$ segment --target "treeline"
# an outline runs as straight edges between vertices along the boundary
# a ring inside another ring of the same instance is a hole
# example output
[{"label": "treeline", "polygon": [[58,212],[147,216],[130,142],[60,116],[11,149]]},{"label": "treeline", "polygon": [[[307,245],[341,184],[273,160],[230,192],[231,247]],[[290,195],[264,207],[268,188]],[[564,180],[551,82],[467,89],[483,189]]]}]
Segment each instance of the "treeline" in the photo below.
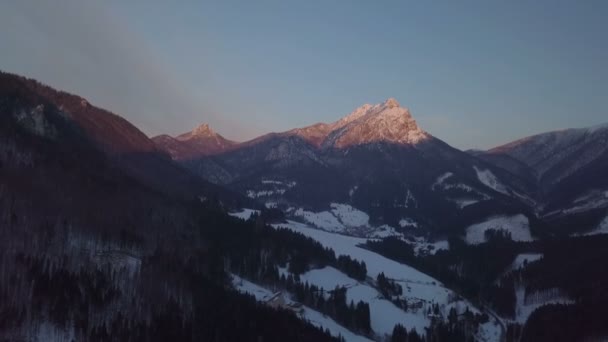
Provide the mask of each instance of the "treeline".
[{"label": "treeline", "polygon": [[337,340],[321,329],[311,326],[289,311],[272,309],[256,301],[253,297],[242,295],[226,286],[221,261],[223,256],[205,252],[185,258],[179,251],[159,249],[149,256],[142,258],[136,272],[110,264],[96,264],[85,258],[78,260],[79,265],[75,271],[73,256],[35,256],[19,254],[9,261],[7,253],[0,254],[1,266],[11,261],[18,272],[8,275],[3,273],[0,282],[0,340],[29,340],[42,335],[66,340],[99,341],[256,341],[282,341]]},{"label": "treeline", "polygon": [[[450,249],[438,251],[433,255],[416,256],[411,245],[399,239],[391,237],[380,241],[369,241],[365,246],[370,249],[389,258],[412,266],[436,278],[468,299],[483,303],[487,303],[503,316],[508,317],[513,317],[515,310],[515,294],[514,279],[510,277],[503,277],[503,273],[513,261],[515,257],[523,247],[519,244],[511,242],[498,236],[491,239],[488,243],[472,246],[467,245],[458,238],[449,239]],[[500,280],[497,284],[496,280]]]},{"label": "treeline", "polygon": [[608,235],[597,235],[585,237],[549,239],[537,243],[544,255],[542,259],[527,266],[523,271],[521,275],[526,284],[526,293],[556,293],[555,289],[560,289],[570,300],[574,300],[575,304],[565,305],[550,305],[543,307],[532,314],[523,328],[522,341],[535,341],[544,336],[555,341],[593,340],[602,337],[608,336],[608,263]]},{"label": "treeline", "polygon": [[392,342],[441,342],[445,341],[456,342],[471,342],[476,341],[476,337],[479,325],[488,322],[487,315],[474,314],[467,308],[463,313],[459,315],[455,308],[451,308],[447,317],[441,317],[437,305],[433,309],[432,319],[430,327],[426,328],[424,332],[418,332],[414,329],[408,330],[405,325],[399,324],[395,325],[390,340]]},{"label": "treeline", "polygon": [[371,326],[371,320],[369,304],[362,301],[357,302],[356,304],[352,301],[348,302],[346,295],[347,289],[343,287],[337,287],[333,290],[327,291],[314,285],[309,285],[308,283],[294,282],[291,275],[285,279],[287,290],[294,294],[296,300],[301,303],[329,316],[342,325],[352,331],[368,336],[372,333]]},{"label": "treeline", "polygon": [[[527,300],[535,296],[541,301],[551,293],[550,299],[574,300],[575,304],[547,305],[534,312],[524,326],[510,325],[507,330],[506,341],[567,341],[591,339],[608,335],[608,295],[605,290],[608,286],[608,236],[600,235],[584,237],[550,238],[527,243],[510,241],[502,232],[489,232],[489,242],[478,245],[467,245],[458,238],[449,239],[450,249],[439,251],[434,255],[415,256],[412,247],[403,241],[393,238],[367,243],[366,247],[395,260],[408,264],[436,278],[474,302],[487,304],[503,317],[514,318],[516,305],[516,287],[524,287]],[[543,254],[543,259],[527,264],[522,270],[508,270],[516,255],[531,252]]]},{"label": "treeline", "polygon": [[[246,221],[208,212],[204,219],[207,224],[211,223],[216,230],[205,229],[202,234],[213,236],[213,240],[221,243],[213,246],[223,251],[224,263],[230,271],[255,283],[274,289],[281,289],[294,295],[297,301],[327,315],[353,331],[368,335],[371,333],[369,305],[363,302],[346,302],[346,289],[338,288],[330,292],[300,281],[299,276],[314,267],[333,266],[355,279],[365,280],[367,273],[365,263],[353,259],[349,256],[341,255],[336,258],[334,251],[324,247],[316,241],[299,233],[283,228],[275,229],[260,221],[258,216]],[[286,269],[289,275],[279,273],[279,267]]]}]

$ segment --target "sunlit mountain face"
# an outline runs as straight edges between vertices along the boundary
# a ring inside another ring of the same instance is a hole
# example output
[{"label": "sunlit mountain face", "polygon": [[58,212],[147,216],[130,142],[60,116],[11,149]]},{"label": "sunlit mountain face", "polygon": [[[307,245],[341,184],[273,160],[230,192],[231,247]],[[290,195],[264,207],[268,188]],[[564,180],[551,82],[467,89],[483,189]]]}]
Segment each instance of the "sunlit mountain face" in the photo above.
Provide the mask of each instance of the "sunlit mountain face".
[{"label": "sunlit mountain face", "polygon": [[449,3],[292,2],[288,5],[238,2],[147,3],[146,10],[126,2],[37,2],[22,0],[1,5],[0,114],[0,341],[77,341],[368,342],[478,342],[608,341],[608,129],[606,118],[608,5],[601,3],[487,3],[483,6]]}]

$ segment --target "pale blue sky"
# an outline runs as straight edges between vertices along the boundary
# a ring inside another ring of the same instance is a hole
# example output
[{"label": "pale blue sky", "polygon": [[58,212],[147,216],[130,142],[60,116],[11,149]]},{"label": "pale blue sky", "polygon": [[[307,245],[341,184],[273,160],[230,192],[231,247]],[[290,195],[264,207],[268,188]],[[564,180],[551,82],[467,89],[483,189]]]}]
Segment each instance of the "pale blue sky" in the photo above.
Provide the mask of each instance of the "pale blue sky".
[{"label": "pale blue sky", "polygon": [[178,134],[206,121],[228,138],[243,140],[271,131],[280,131],[321,121],[332,122],[364,103],[376,103],[393,96],[410,110],[423,129],[459,148],[486,148],[527,135],[553,129],[590,126],[608,121],[608,70],[608,2],[604,1],[185,1],[84,1],[70,0],[51,2],[27,0],[1,3],[0,69],[25,75],[89,98],[92,103],[123,115],[151,135],[161,133]]}]

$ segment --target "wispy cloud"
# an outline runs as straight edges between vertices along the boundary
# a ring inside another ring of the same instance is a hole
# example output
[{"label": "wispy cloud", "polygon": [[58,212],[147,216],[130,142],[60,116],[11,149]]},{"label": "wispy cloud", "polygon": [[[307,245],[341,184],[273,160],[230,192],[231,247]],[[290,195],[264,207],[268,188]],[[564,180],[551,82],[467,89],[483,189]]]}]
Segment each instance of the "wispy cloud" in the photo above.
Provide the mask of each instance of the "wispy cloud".
[{"label": "wispy cloud", "polygon": [[199,101],[188,85],[172,76],[170,68],[153,53],[153,49],[124,23],[99,2],[74,0],[46,1],[19,0],[4,3],[0,12],[0,22],[4,22],[0,34],[0,45],[2,49],[0,69],[23,74],[88,98],[95,104],[112,110],[126,117],[150,134],[179,130],[178,118],[182,115],[198,115],[202,120],[218,122],[222,119],[210,117],[210,110]]}]

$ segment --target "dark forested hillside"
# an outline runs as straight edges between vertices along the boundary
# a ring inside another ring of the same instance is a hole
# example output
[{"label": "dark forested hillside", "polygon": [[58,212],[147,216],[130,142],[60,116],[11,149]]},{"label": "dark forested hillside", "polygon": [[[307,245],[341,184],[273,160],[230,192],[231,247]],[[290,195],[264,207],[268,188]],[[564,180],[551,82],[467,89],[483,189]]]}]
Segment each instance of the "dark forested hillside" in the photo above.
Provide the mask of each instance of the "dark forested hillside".
[{"label": "dark forested hillside", "polygon": [[[110,113],[92,107],[86,101],[17,76],[0,74],[0,340],[16,341],[110,341],[320,341],[333,339],[327,333],[304,322],[292,314],[262,306],[252,298],[233,292],[225,264],[232,250],[218,247],[230,245],[230,236],[213,234],[239,222],[227,219],[224,209],[230,200],[229,193],[201,182],[156,152],[145,136],[124,120]],[[305,250],[305,244],[292,246],[294,251]],[[155,170],[142,176],[148,167]]]}]

